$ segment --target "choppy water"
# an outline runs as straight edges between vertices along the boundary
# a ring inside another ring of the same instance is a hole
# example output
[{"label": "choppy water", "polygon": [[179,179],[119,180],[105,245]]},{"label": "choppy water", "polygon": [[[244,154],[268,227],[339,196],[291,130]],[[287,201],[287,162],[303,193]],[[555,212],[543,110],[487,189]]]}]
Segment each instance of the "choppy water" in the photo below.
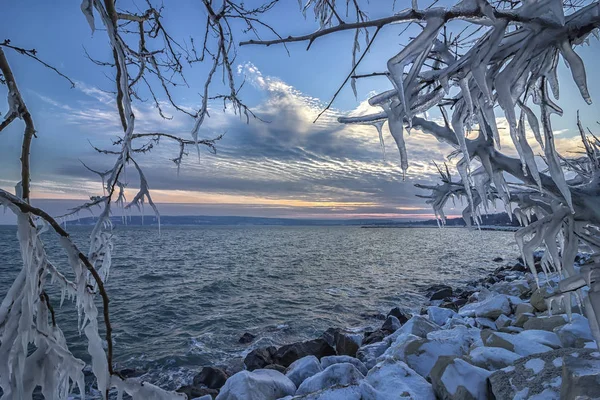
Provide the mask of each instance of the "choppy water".
[{"label": "choppy water", "polygon": [[[422,290],[429,285],[442,282],[458,284],[477,278],[499,266],[491,261],[494,257],[515,258],[518,252],[511,232],[475,232],[464,229],[363,229],[355,227],[263,227],[163,227],[160,234],[156,227],[117,227],[113,266],[107,288],[111,301],[111,317],[115,341],[115,360],[120,367],[139,368],[149,371],[145,379],[171,389],[189,382],[202,365],[215,364],[243,355],[250,348],[237,342],[245,330],[260,336],[254,345],[276,344],[314,337],[331,326],[364,326],[375,322],[362,315],[384,312],[397,305],[415,308],[423,301]],[[21,267],[15,228],[0,227],[0,298],[4,297],[9,286]],[[58,310],[59,294],[50,291],[59,322],[75,355],[85,359],[85,343],[75,330],[77,318],[74,305],[67,302]],[[47,248],[51,259],[64,268],[64,255],[51,240]],[[89,227],[68,228],[84,250]]]}]

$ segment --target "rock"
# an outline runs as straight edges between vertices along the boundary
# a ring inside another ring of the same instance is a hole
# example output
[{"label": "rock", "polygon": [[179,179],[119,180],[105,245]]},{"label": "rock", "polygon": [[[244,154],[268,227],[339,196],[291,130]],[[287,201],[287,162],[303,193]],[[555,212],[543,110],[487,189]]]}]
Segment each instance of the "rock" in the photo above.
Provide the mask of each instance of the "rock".
[{"label": "rock", "polygon": [[362,400],[363,384],[359,385],[341,386],[336,386],[329,388],[305,395],[300,395],[292,397],[290,396],[279,400]]},{"label": "rock", "polygon": [[519,340],[535,342],[551,347],[555,349],[562,347],[560,340],[554,332],[550,332],[541,330],[525,330],[517,335]]},{"label": "rock", "polygon": [[592,399],[600,397],[600,353],[595,352],[596,357],[591,356],[592,359],[584,359],[572,356],[565,356],[563,360],[562,379],[561,396],[560,398],[565,400],[588,399]]},{"label": "rock", "polygon": [[505,281],[500,282],[496,283],[490,287],[491,291],[496,293],[515,296],[519,296],[530,291],[530,287],[526,279],[520,280],[514,280],[509,282]]},{"label": "rock", "polygon": [[[564,399],[560,396],[561,386],[566,386],[562,379],[564,359],[576,355],[579,359],[586,360],[594,359],[592,350],[574,349],[565,349],[553,350],[545,353],[527,356],[515,361],[513,365],[495,372],[488,378],[490,390],[496,399],[511,399],[515,398],[522,399],[534,398],[539,399]],[[596,350],[596,354],[600,355]]]},{"label": "rock", "polygon": [[433,388],[439,399],[450,400],[464,400],[468,399],[479,400],[487,400],[488,396],[487,379],[491,372],[470,364],[463,359],[450,357],[440,357],[437,361],[430,374],[432,384]]},{"label": "rock", "polygon": [[340,328],[328,328],[321,336],[331,347],[335,347],[335,336],[337,332],[341,330]]},{"label": "rock", "polygon": [[495,320],[496,329],[500,329],[509,326],[513,322],[510,318],[505,315],[501,315]]},{"label": "rock", "polygon": [[529,303],[521,303],[517,305],[516,305],[514,314],[517,315],[525,313],[532,313],[532,314],[536,311],[534,307]]},{"label": "rock", "polygon": [[445,324],[451,318],[457,313],[452,310],[447,308],[443,308],[434,306],[427,307],[427,314],[430,320],[437,324],[441,326]]},{"label": "rock", "polygon": [[563,347],[568,347],[581,348],[585,347],[585,343],[594,340],[587,318],[579,314],[572,314],[572,321],[558,328],[554,329],[554,331],[559,338]]},{"label": "rock", "polygon": [[551,296],[553,294],[553,290],[546,285],[543,286],[535,290],[531,296],[530,303],[537,311],[542,312],[547,310],[547,305],[544,298]]},{"label": "rock", "polygon": [[392,333],[399,329],[400,329],[401,325],[400,321],[395,316],[391,315],[386,318],[386,319],[381,328],[381,330],[386,331],[390,333]]},{"label": "rock", "polygon": [[200,397],[192,398],[192,400],[213,400],[214,397],[216,397],[216,393],[215,396],[208,394]]},{"label": "rock", "polygon": [[[485,346],[490,347],[499,347],[516,353],[522,356],[527,356],[533,354],[548,352],[552,350],[552,348],[537,341],[535,333],[540,332],[549,333],[544,331],[525,331],[518,334],[512,334],[499,332],[495,332],[490,330],[482,330],[480,335]],[[520,336],[526,332],[533,332],[533,335],[522,337]]]},{"label": "rock", "polygon": [[252,342],[256,337],[256,336],[248,332],[246,332],[239,338],[238,342],[242,344],[247,344]]},{"label": "rock", "polygon": [[268,346],[270,347],[261,348],[253,350],[248,354],[244,360],[245,365],[247,370],[251,371],[263,368],[268,365],[273,363],[273,358],[277,350],[274,346]]},{"label": "rock", "polygon": [[519,262],[516,262],[510,269],[511,271],[522,272],[529,272],[529,270],[523,263]]},{"label": "rock", "polygon": [[[362,343],[362,335],[360,334],[346,332],[339,330],[335,335],[335,352],[339,355],[345,355],[353,357],[356,356],[358,349]],[[321,356],[326,356],[331,354],[324,354]]]},{"label": "rock", "polygon": [[336,353],[334,349],[328,344],[326,340],[322,338],[285,345],[279,348],[273,356],[274,363],[282,365],[286,367],[290,365],[293,362],[301,358],[309,355],[313,355],[319,358],[330,355],[335,355]]},{"label": "rock", "polygon": [[226,364],[220,367],[220,368],[224,370],[228,376],[231,376],[245,369],[244,358],[238,357],[228,360]]},{"label": "rock", "polygon": [[372,368],[367,375],[365,381],[370,385],[360,385],[363,390],[364,399],[396,399],[435,400],[435,396],[431,385],[422,377],[409,367],[403,362],[395,360],[384,360]]},{"label": "rock", "polygon": [[324,369],[334,364],[347,363],[353,364],[364,376],[368,373],[368,370],[364,363],[358,359],[348,356],[328,356],[324,357],[320,360],[321,366]]},{"label": "rock", "polygon": [[389,345],[395,341],[397,337],[406,334],[412,334],[416,336],[422,337],[426,337],[428,333],[435,331],[441,328],[424,317],[419,315],[415,315],[409,320],[399,329],[391,335],[386,337],[386,341]]},{"label": "rock", "polygon": [[477,317],[475,320],[476,326],[481,329],[489,329],[496,330],[497,328],[494,321],[488,318]]},{"label": "rock", "polygon": [[501,257],[496,257],[492,260],[495,262],[501,262],[505,260]]},{"label": "rock", "polygon": [[362,362],[369,369],[373,368],[377,362],[377,358],[385,352],[390,345],[386,342],[377,342],[360,347],[357,353],[356,358]]},{"label": "rock", "polygon": [[529,320],[530,319],[535,318],[535,315],[531,313],[521,313],[523,314],[519,314],[513,324],[513,325],[517,327],[524,328],[524,326]]},{"label": "rock", "polygon": [[437,300],[442,300],[445,298],[450,297],[453,295],[453,291],[451,287],[447,285],[434,285],[427,289],[427,292],[430,299],[430,301]]},{"label": "rock", "polygon": [[181,387],[176,390],[176,392],[183,393],[190,399],[201,398],[208,395],[211,400],[219,394],[218,390],[206,388],[199,387],[190,385],[186,385]]},{"label": "rock", "polygon": [[468,357],[471,364],[490,371],[501,369],[513,364],[518,359],[522,357],[515,353],[500,347],[476,347],[471,350]]},{"label": "rock", "polygon": [[394,308],[390,310],[386,317],[393,316],[397,318],[400,322],[402,324],[406,323],[410,318],[410,313],[407,312],[398,307],[394,307]]},{"label": "rock", "polygon": [[270,364],[266,366],[262,369],[270,370],[274,370],[279,372],[283,374],[285,374],[287,370],[287,368],[282,366],[283,365],[275,364]]},{"label": "rock", "polygon": [[242,371],[229,378],[221,389],[219,394],[216,399],[219,400],[275,400],[295,393],[296,387],[292,381],[280,372],[273,370],[260,369],[253,372],[247,371]]},{"label": "rock", "polygon": [[505,295],[495,295],[477,303],[473,303],[467,304],[460,309],[458,313],[459,315],[467,317],[483,317],[495,319],[502,315],[511,315],[511,305],[507,296]]},{"label": "rock", "polygon": [[307,394],[312,393],[339,385],[357,385],[365,376],[357,370],[355,366],[349,363],[341,363],[339,364],[333,364],[315,375],[304,380],[296,392],[297,395]]},{"label": "rock", "polygon": [[142,369],[134,368],[125,368],[118,371],[121,376],[125,378],[129,378],[138,377],[146,373],[147,371]]},{"label": "rock", "polygon": [[533,329],[535,330],[539,330],[554,331],[554,329],[564,325],[568,322],[566,316],[558,315],[553,316],[543,317],[531,317],[524,323],[523,328],[527,330]]},{"label": "rock", "polygon": [[199,374],[196,375],[193,379],[193,385],[198,386],[203,385],[211,389],[220,389],[225,383],[228,378],[228,376],[222,369],[208,366],[209,367],[203,367]]},{"label": "rock", "polygon": [[287,371],[286,376],[298,387],[306,379],[322,371],[323,370],[322,366],[316,356],[310,355],[297,360],[290,365]]},{"label": "rock", "polygon": [[381,329],[379,329],[373,332],[369,332],[365,337],[363,341],[363,345],[366,345],[374,343],[381,342],[385,337],[389,335],[389,332],[384,331]]}]

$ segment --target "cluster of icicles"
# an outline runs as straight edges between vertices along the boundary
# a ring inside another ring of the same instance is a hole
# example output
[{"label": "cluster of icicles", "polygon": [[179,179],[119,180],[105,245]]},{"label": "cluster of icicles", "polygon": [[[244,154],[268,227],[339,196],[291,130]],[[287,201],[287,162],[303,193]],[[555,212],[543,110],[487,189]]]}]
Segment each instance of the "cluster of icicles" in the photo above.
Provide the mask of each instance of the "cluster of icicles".
[{"label": "cluster of icicles", "polygon": [[[450,198],[465,196],[469,204],[463,213],[467,223],[471,224],[471,217],[478,223],[490,204],[501,199],[510,217],[515,213],[524,227],[515,235],[527,265],[537,278],[533,252],[542,245],[546,251],[542,264],[547,273],[557,272],[564,278],[549,302],[560,302],[570,306],[572,296],[582,300],[595,338],[600,345],[600,269],[597,263],[577,271],[573,264],[581,243],[597,255],[600,251],[600,236],[597,227],[600,201],[574,202],[570,188],[577,186],[579,196],[598,197],[596,186],[600,181],[600,143],[592,144],[581,134],[588,156],[577,178],[567,180],[563,171],[565,164],[556,150],[550,118],[552,114],[562,115],[562,109],[553,101],[559,97],[557,67],[560,57],[565,61],[584,100],[589,104],[591,100],[587,87],[585,65],[572,47],[586,41],[589,33],[595,33],[600,21],[600,5],[595,1],[565,17],[562,0],[536,0],[525,2],[518,8],[505,12],[500,19],[491,5],[484,0],[464,0],[451,9],[433,8],[420,12],[425,18],[422,32],[387,63],[387,75],[394,88],[370,98],[368,104],[382,108],[381,112],[364,116],[339,118],[341,123],[374,125],[384,149],[382,127],[386,122],[399,150],[403,175],[409,167],[403,129],[417,128],[455,146],[453,155],[462,154],[456,166],[461,179],[457,183],[440,170],[444,183],[436,186],[417,185],[433,191],[428,200],[438,217],[444,221],[444,206]],[[447,21],[448,11],[454,15],[478,15],[477,19],[462,18],[471,24],[487,25],[487,29],[463,56],[457,57],[438,36]],[[500,137],[494,111],[496,105],[501,108],[508,122],[512,142],[520,159],[510,159],[500,153]],[[532,148],[526,136],[526,123],[543,150],[549,176],[539,171]],[[441,125],[426,120],[427,112],[438,107],[443,115],[445,124]],[[509,173],[524,182],[518,190],[505,180],[504,173]],[[595,29],[580,30],[579,37],[572,37],[579,27],[591,27]],[[468,140],[467,134],[477,128],[478,136]],[[528,23],[513,24],[507,15]],[[449,119],[445,106],[452,104],[452,114]],[[586,285],[590,291],[583,297],[580,291]],[[530,106],[530,102],[539,109],[539,118]],[[428,59],[436,68],[425,65]],[[409,15],[412,9],[398,13]],[[538,219],[529,224],[532,215]]]}]

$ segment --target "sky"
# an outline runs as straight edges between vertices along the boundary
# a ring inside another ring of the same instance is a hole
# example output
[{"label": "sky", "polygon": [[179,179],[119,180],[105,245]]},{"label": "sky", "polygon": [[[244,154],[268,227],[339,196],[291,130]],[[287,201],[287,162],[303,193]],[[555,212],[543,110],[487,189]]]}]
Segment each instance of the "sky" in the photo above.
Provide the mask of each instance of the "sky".
[{"label": "sky", "polygon": [[[214,155],[206,151],[186,157],[179,171],[171,159],[177,156],[177,146],[164,142],[138,159],[147,176],[154,199],[163,215],[226,215],[303,218],[386,218],[425,219],[433,217],[430,207],[415,194],[426,194],[413,184],[437,182],[437,173],[433,162],[443,162],[453,148],[415,130],[406,138],[410,167],[404,181],[399,166],[399,156],[389,132],[384,128],[385,158],[375,128],[368,126],[345,126],[336,122],[339,115],[360,115],[373,111],[366,101],[371,95],[391,88],[385,78],[358,80],[356,98],[349,87],[344,87],[329,113],[312,123],[350,71],[353,34],[346,32],[317,40],[308,52],[305,43],[290,44],[287,51],[281,46],[247,46],[239,48],[235,64],[238,82],[246,81],[240,96],[261,119],[247,122],[218,103],[210,103],[210,116],[199,133],[203,139],[224,134]],[[37,49],[39,57],[76,81],[75,88],[48,69],[8,49],[6,53],[38,131],[32,146],[32,201],[57,216],[102,192],[102,182],[81,163],[101,171],[114,163],[114,156],[98,154],[91,146],[109,147],[120,131],[113,91],[114,70],[93,64],[85,55],[108,61],[111,52],[104,30],[92,33],[76,2],[21,1],[3,3],[0,40],[9,39],[13,45]],[[577,147],[576,113],[579,109],[585,126],[596,127],[597,104],[586,106],[571,79],[569,70],[560,62],[561,97],[557,103],[565,109],[564,117],[553,119],[558,149],[569,152]],[[205,13],[197,0],[166,2],[164,21],[169,34],[182,41],[202,38]],[[162,120],[150,101],[135,101],[136,132],[167,132],[189,138],[193,119],[164,105],[172,120]],[[404,25],[394,25],[384,28],[357,72],[364,73],[383,71],[387,62],[418,29],[415,25],[401,35]],[[0,188],[13,192],[19,177],[19,161],[23,124],[18,121],[0,133]],[[309,10],[305,18],[299,10],[297,0],[283,0],[263,18],[283,35],[304,34],[318,29]],[[195,64],[185,70],[188,87],[173,88],[174,96],[182,106],[197,110],[201,102],[200,94],[209,65]],[[589,66],[598,64],[599,43],[592,37],[589,43],[575,49]],[[388,15],[392,2],[377,2],[369,6],[370,19]],[[588,83],[593,100],[600,91],[600,76],[588,70]],[[137,183],[134,169],[130,169],[128,196],[133,197]],[[505,152],[513,154],[507,129],[502,130]],[[128,10],[137,11],[138,3],[128,0],[117,3]],[[0,213],[0,224],[15,221],[8,212]],[[237,41],[252,38],[239,30]],[[5,114],[7,105],[0,103],[0,114]],[[396,1],[396,10],[404,8],[403,1]],[[499,126],[507,126],[504,119],[498,115]],[[6,88],[1,86],[0,98],[5,98]],[[263,33],[265,39],[273,34]]]}]

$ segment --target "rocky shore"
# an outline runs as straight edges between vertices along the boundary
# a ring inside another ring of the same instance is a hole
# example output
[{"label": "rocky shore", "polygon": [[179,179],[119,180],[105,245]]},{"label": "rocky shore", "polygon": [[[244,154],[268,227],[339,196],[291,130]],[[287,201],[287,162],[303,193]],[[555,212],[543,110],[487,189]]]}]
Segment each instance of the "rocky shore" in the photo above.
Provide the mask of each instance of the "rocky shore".
[{"label": "rocky shore", "polygon": [[[547,300],[558,281],[558,276],[545,274],[538,268],[538,281],[550,283],[537,288],[534,276],[517,260],[499,267],[490,275],[459,288],[437,285],[427,289],[428,302],[416,313],[394,307],[383,319],[381,326],[369,330],[330,328],[318,338],[277,348],[273,346],[254,349],[238,364],[203,367],[191,385],[178,389],[190,399],[249,400],[304,399],[308,400],[479,399],[600,399],[600,353],[592,337],[588,322],[576,303],[568,315],[563,305],[549,304]],[[240,339],[240,343],[251,343],[254,337],[247,332]],[[577,263],[584,264],[586,257],[578,257]]]}]

